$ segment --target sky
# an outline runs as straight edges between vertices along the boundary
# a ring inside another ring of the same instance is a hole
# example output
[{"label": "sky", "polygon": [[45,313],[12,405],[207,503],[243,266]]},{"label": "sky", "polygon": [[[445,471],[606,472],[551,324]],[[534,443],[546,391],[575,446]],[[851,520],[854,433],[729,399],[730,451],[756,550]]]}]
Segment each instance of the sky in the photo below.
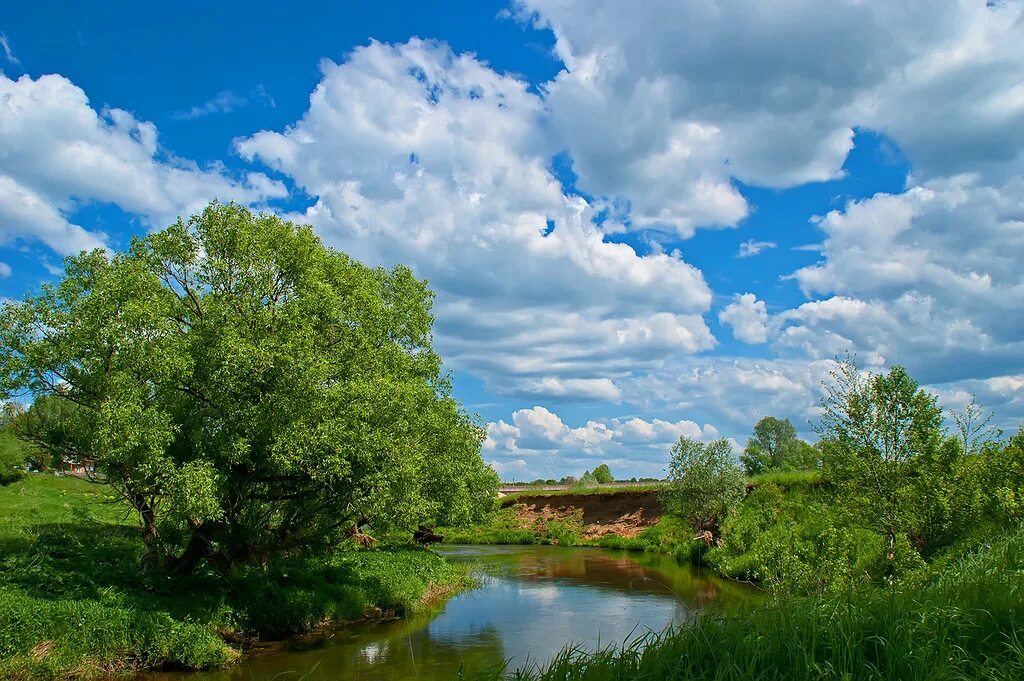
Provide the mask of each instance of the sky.
[{"label": "sky", "polygon": [[62,258],[86,248],[123,249],[132,236],[159,229],[215,200],[238,202],[313,226],[325,243],[373,265],[408,264],[435,289],[435,344],[453,378],[455,394],[488,430],[482,454],[508,480],[563,476],[607,462],[618,477],[661,476],[678,437],[731,438],[738,451],[762,416],[787,417],[811,440],[822,388],[836,357],[851,351],[870,372],[902,363],[951,410],[975,397],[1007,432],[1019,428],[1024,409],[1024,2],[1006,1],[738,0],[667,1],[559,0],[304,3],[300,9],[267,2],[92,3],[43,1],[0,5],[0,297],[17,299],[62,275]]}]

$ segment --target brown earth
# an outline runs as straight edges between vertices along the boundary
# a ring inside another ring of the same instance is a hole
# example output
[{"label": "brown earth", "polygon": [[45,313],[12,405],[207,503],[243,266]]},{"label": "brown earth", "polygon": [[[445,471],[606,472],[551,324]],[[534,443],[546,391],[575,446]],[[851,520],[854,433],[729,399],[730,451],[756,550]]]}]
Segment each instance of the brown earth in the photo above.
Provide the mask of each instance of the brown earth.
[{"label": "brown earth", "polygon": [[553,520],[564,521],[579,517],[583,527],[584,539],[592,539],[611,534],[631,538],[658,522],[662,515],[663,510],[655,491],[617,491],[598,494],[544,495],[520,496],[510,505],[525,530]]}]

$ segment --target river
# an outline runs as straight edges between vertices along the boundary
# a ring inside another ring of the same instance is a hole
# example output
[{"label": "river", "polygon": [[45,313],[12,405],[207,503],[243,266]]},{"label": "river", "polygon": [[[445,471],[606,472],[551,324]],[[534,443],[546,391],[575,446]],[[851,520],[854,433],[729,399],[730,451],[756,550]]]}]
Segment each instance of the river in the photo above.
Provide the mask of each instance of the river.
[{"label": "river", "polygon": [[508,670],[549,660],[568,643],[592,648],[616,643],[692,619],[695,613],[713,602],[730,608],[753,598],[755,592],[745,586],[717,578],[667,556],[620,552],[589,548],[565,548],[546,546],[439,546],[436,551],[456,561],[469,562],[480,581],[480,587],[456,595],[440,609],[408,619],[342,629],[330,635],[272,645],[226,671],[153,675],[161,680],[194,681],[284,681],[305,675],[306,681],[333,680],[383,681],[456,679],[461,667],[482,671],[508,660]]}]

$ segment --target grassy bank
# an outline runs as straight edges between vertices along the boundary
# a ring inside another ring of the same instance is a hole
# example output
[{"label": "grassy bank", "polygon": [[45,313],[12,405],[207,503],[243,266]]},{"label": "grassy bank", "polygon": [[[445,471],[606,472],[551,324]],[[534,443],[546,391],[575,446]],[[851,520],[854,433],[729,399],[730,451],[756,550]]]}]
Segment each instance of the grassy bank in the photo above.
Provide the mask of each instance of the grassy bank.
[{"label": "grassy bank", "polygon": [[878,680],[907,681],[979,679],[1006,680],[1024,678],[1024,531],[920,572],[893,588],[853,591],[827,598],[797,598],[738,616],[704,615],[691,626],[596,653],[568,649],[543,669],[493,671],[479,678],[504,678],[509,671],[516,681],[546,681],[660,679],[734,681],[761,680]]},{"label": "grassy bank", "polygon": [[0,489],[0,678],[24,679],[98,676],[147,668],[208,668],[226,664],[237,658],[246,641],[261,638],[277,638],[359,618],[399,615],[428,605],[467,582],[465,571],[428,552],[407,548],[339,552],[325,559],[290,559],[259,569],[242,570],[228,579],[209,570],[181,580],[139,572],[142,545],[132,516],[106,496],[103,488],[78,479],[35,475]]}]

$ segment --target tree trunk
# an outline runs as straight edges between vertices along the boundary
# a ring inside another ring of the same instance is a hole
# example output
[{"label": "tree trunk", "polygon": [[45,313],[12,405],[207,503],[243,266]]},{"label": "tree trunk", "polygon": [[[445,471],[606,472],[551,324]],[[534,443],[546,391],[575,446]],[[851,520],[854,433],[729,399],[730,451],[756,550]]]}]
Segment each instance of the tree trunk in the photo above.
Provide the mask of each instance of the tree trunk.
[{"label": "tree trunk", "polygon": [[168,572],[174,575],[188,576],[193,574],[199,563],[212,555],[211,544],[203,526],[193,527],[193,531],[188,543],[180,556],[168,556],[165,566]]},{"label": "tree trunk", "polygon": [[152,506],[140,494],[131,499],[139,515],[142,523],[142,534],[144,549],[141,565],[143,572],[150,572],[157,568],[159,548],[157,527],[155,521],[155,512]]}]

